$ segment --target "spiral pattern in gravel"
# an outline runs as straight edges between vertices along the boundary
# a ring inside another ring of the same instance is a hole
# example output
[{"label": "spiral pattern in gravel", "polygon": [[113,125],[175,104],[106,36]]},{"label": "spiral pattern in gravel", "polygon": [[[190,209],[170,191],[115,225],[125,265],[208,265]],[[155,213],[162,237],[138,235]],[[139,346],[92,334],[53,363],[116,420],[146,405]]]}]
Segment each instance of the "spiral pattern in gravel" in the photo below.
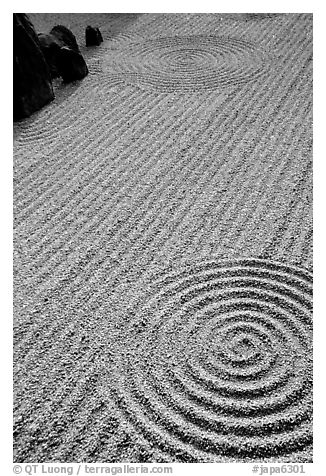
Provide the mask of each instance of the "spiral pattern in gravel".
[{"label": "spiral pattern in gravel", "polygon": [[192,264],[176,271],[169,269],[158,276],[153,288],[131,313],[126,335],[131,337],[124,343],[126,351],[117,356],[115,382],[111,390],[118,409],[144,438],[183,461],[216,461],[220,458],[254,459],[279,456],[290,452],[303,450],[311,444],[312,382],[312,291],[311,273],[303,269],[267,260],[247,259],[230,261],[209,261]]},{"label": "spiral pattern in gravel", "polygon": [[[256,45],[241,39],[210,35],[195,35],[189,36],[162,37],[142,42],[132,43],[128,45],[120,59],[115,62],[115,67],[118,72],[123,75],[126,81],[143,86],[169,92],[178,91],[192,91],[211,90],[242,85],[255,80],[266,71],[266,53]],[[111,60],[107,60],[107,67],[111,66]]]}]

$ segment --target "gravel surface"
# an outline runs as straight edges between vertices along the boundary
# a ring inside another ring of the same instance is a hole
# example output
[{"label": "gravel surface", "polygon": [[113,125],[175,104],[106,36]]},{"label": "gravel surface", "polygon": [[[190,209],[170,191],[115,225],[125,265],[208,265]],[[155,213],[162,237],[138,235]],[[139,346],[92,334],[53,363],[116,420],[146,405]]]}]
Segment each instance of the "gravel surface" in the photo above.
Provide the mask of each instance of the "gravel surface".
[{"label": "gravel surface", "polygon": [[30,118],[14,124],[14,462],[208,462],[251,461],[312,462],[312,16],[308,14],[128,14],[30,14],[37,31],[48,31],[58,22],[70,27],[82,45],[86,25],[99,26],[105,41],[99,48],[82,48],[90,73],[83,81],[65,86],[57,80],[55,101]]}]

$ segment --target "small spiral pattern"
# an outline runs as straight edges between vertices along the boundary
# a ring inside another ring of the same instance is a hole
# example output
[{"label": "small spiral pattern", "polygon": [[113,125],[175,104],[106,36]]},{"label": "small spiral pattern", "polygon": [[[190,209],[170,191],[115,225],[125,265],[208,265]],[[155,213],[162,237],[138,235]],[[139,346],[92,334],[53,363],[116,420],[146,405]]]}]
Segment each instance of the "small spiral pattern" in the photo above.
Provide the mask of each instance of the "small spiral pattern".
[{"label": "small spiral pattern", "polygon": [[168,269],[158,276],[151,289],[130,313],[124,352],[117,356],[113,386],[110,390],[118,409],[143,437],[178,461],[217,461],[221,458],[243,460],[270,458],[303,450],[311,444],[312,386],[312,277],[307,270],[263,259],[245,259],[232,261],[209,261],[192,264],[176,271]]},{"label": "small spiral pattern", "polygon": [[128,44],[119,58],[106,60],[106,69],[111,68],[113,63],[115,70],[122,75],[126,82],[150,88],[168,92],[173,92],[211,90],[239,86],[255,80],[267,71],[268,62],[266,53],[256,45],[250,42],[234,38],[211,35],[194,35],[188,36],[162,37],[146,41]]}]

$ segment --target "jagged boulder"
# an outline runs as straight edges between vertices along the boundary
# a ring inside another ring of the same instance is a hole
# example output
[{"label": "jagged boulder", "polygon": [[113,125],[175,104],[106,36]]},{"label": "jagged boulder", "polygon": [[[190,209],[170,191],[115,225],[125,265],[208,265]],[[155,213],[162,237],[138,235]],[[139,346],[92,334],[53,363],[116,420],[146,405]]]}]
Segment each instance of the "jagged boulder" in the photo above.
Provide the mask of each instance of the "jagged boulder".
[{"label": "jagged boulder", "polygon": [[68,83],[77,80],[83,79],[88,73],[88,69],[85,61],[82,55],[74,50],[66,46],[60,47],[60,53],[58,57],[58,71],[64,82]]},{"label": "jagged boulder", "polygon": [[54,99],[54,94],[52,84],[50,71],[41,49],[40,42],[32,23],[27,15],[22,13],[13,13],[13,110],[14,120],[18,120],[29,116],[33,113],[41,108],[46,104]]},{"label": "jagged boulder", "polygon": [[87,47],[92,46],[98,46],[103,42],[103,38],[99,28],[95,28],[91,26],[87,26],[85,32],[86,45]]}]

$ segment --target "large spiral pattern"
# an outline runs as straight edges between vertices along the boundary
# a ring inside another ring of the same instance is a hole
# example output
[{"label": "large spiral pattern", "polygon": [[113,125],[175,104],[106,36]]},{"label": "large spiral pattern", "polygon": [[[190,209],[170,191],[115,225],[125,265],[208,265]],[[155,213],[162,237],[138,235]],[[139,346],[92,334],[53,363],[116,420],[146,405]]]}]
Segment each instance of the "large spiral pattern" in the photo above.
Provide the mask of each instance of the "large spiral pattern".
[{"label": "large spiral pattern", "polygon": [[146,41],[128,44],[119,58],[108,58],[104,63],[104,68],[109,69],[113,68],[129,83],[163,91],[172,92],[212,90],[243,85],[258,78],[267,71],[267,60],[266,53],[255,44],[241,39],[211,35],[195,35],[189,36],[162,37]]},{"label": "large spiral pattern", "polygon": [[264,458],[273,458],[293,452],[304,451],[312,442],[312,277],[307,270],[267,260],[244,259],[231,261],[206,261],[185,266],[177,270],[169,269],[159,274],[144,297],[129,313],[126,334],[125,351],[116,356],[114,383],[107,391],[115,401],[117,408],[129,422],[146,440],[163,451],[167,451],[178,461],[250,460]]}]

